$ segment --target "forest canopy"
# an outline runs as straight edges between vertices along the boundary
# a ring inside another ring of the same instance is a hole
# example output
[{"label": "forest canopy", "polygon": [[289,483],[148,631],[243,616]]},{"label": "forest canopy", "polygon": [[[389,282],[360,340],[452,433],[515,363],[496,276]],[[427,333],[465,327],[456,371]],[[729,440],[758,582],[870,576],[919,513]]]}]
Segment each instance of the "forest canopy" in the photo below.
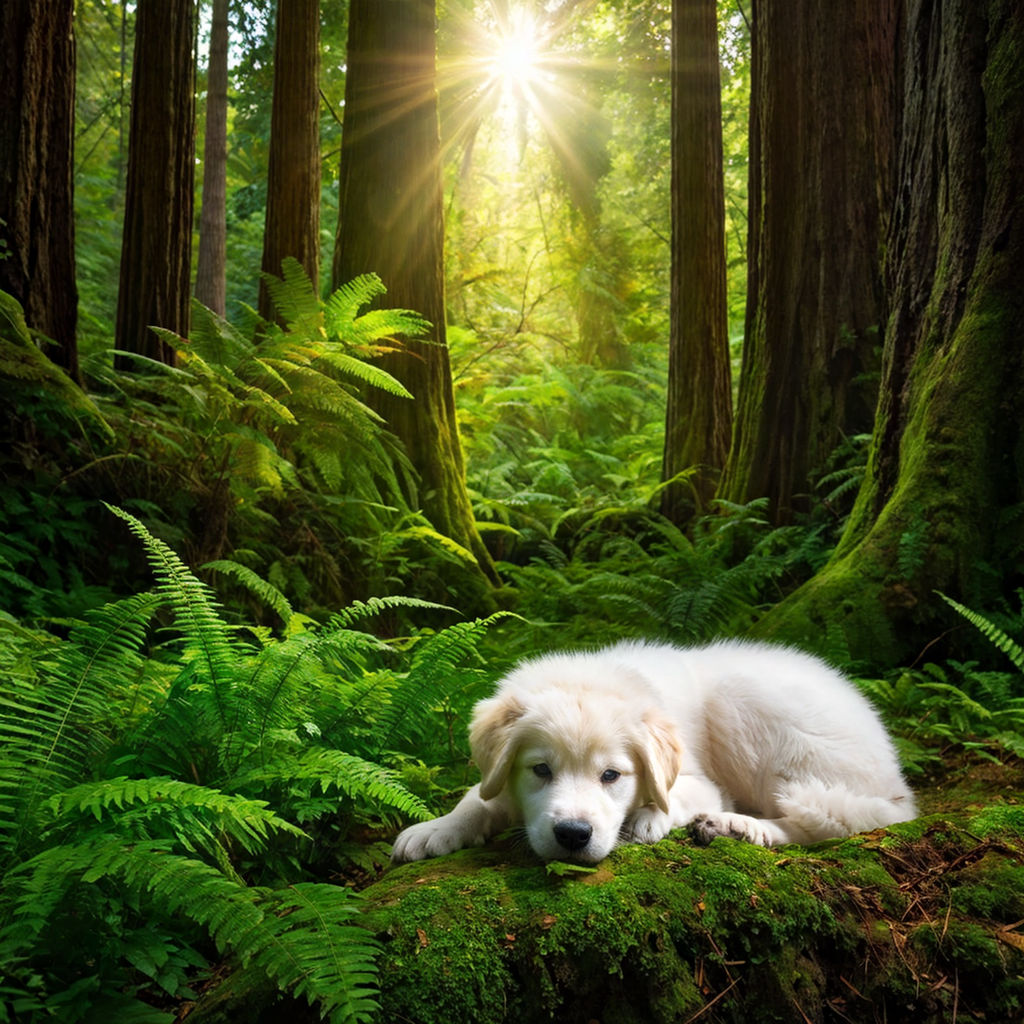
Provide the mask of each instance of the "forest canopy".
[{"label": "forest canopy", "polygon": [[[7,0],[0,9],[0,744],[0,1020],[172,1019],[225,958],[342,1020],[374,1018],[379,946],[361,926],[353,893],[381,875],[397,823],[430,815],[468,784],[466,724],[472,705],[518,656],[634,636],[696,644],[721,635],[761,637],[804,646],[849,672],[884,714],[915,782],[938,779],[952,764],[1016,766],[1024,752],[1024,441],[1022,430],[1024,12],[1010,0],[807,0],[51,0]],[[337,944],[311,952],[306,933],[325,921]]]}]

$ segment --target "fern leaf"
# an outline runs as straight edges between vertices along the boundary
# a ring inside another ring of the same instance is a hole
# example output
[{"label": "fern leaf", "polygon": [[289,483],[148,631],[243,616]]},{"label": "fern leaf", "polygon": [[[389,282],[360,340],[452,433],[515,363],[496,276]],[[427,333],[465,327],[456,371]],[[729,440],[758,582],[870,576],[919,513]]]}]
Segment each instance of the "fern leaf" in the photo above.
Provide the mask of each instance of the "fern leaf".
[{"label": "fern leaf", "polygon": [[197,663],[200,674],[211,686],[223,720],[227,720],[227,697],[241,650],[218,613],[218,606],[207,586],[195,577],[170,547],[151,535],[140,521],[123,510],[108,504],[107,508],[127,523],[130,530],[144,545],[148,559],[158,579],[158,592],[168,600],[175,612],[177,626],[183,632],[185,640],[184,656],[187,661]]},{"label": "fern leaf", "polygon": [[320,320],[320,302],[309,276],[299,262],[292,257],[285,257],[282,261],[282,274],[280,278],[266,271],[262,274],[271,302],[282,320],[292,328],[300,325],[307,330]]},{"label": "fern leaf", "polygon": [[368,931],[353,924],[358,912],[358,900],[345,888],[313,883],[300,884],[278,892],[249,888],[201,861],[174,855],[167,841],[148,841],[126,844],[120,839],[105,839],[53,847],[7,874],[7,899],[16,914],[0,936],[4,950],[29,952],[72,886],[113,881],[120,890],[151,895],[154,906],[169,917],[192,920],[208,932],[222,952],[236,954],[243,963],[259,969],[281,987],[319,1005],[333,1022],[368,1021],[376,1008],[375,959],[379,947]]},{"label": "fern leaf", "polygon": [[234,579],[249,590],[274,611],[275,611],[287,626],[294,613],[290,603],[281,591],[249,568],[235,561],[222,559],[210,562],[203,566],[204,569],[221,573]]},{"label": "fern leaf", "polygon": [[336,289],[325,303],[325,310],[328,327],[332,334],[344,333],[344,329],[356,319],[360,309],[386,293],[386,288],[377,274],[370,273],[359,276]]},{"label": "fern leaf", "polygon": [[456,611],[451,607],[433,602],[401,595],[393,595],[384,597],[375,597],[363,602],[354,602],[342,610],[334,614],[327,624],[327,629],[347,629],[357,620],[397,608],[411,608],[450,611]]},{"label": "fern leaf", "polygon": [[253,346],[250,340],[237,328],[220,315],[193,298],[191,308],[191,316],[189,346],[210,363],[226,367],[237,367],[239,363],[251,353]]},{"label": "fern leaf", "polygon": [[984,616],[970,609],[944,594],[937,591],[938,596],[981,632],[997,649],[1007,655],[1018,671],[1024,673],[1024,648],[1004,631]]},{"label": "fern leaf", "polygon": [[420,820],[430,818],[432,813],[425,804],[402,784],[395,773],[375,763],[345,752],[324,747],[312,747],[298,757],[280,761],[267,768],[247,773],[236,780],[237,785],[246,788],[276,783],[286,778],[291,785],[300,782],[319,787],[322,793],[335,789],[354,801],[368,805],[378,814],[383,807]]},{"label": "fern leaf", "polygon": [[393,376],[380,368],[342,352],[328,352],[321,353],[320,361],[342,374],[395,396],[412,399],[413,395]]},{"label": "fern leaf", "polygon": [[109,720],[109,693],[118,683],[130,688],[135,678],[147,626],[163,600],[152,594],[142,594],[93,610],[71,632],[67,641],[55,647],[53,656],[43,661],[40,682],[12,676],[0,697],[0,801],[14,809],[14,813],[0,815],[0,844],[17,847],[31,832],[29,825],[38,806],[51,794],[79,780],[89,769],[106,734],[99,726]]},{"label": "fern leaf", "polygon": [[[276,831],[307,839],[303,831],[268,809],[267,801],[250,799],[211,788],[164,777],[132,779],[122,777],[81,784],[51,797],[46,805],[60,826],[60,820],[75,813],[92,815],[98,822],[114,817],[120,828],[144,821],[150,824],[165,822],[186,849],[192,851],[198,834],[207,837],[206,848],[211,849],[220,842],[216,833],[221,832],[240,844],[249,853],[265,850],[268,837]],[[205,820],[215,825],[214,831],[202,826]]]}]

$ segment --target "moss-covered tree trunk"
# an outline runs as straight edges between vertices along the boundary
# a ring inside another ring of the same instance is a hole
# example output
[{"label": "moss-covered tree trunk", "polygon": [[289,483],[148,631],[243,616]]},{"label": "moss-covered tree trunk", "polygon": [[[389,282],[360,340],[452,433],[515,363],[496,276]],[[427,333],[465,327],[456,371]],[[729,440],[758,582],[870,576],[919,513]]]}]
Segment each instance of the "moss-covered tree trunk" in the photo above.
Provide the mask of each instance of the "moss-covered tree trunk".
[{"label": "moss-covered tree trunk", "polygon": [[720,82],[716,0],[675,0],[672,9],[672,271],[668,398],[662,480],[671,482],[687,469],[696,471],[687,483],[677,479],[662,491],[662,512],[679,523],[703,507],[712,496],[727,455],[732,415],[726,294],[725,225]]},{"label": "moss-covered tree trunk", "polygon": [[984,606],[997,596],[998,580],[1007,591],[1021,584],[1023,531],[1020,510],[1024,494],[1024,383],[1021,336],[1024,319],[1024,98],[1020,70],[1024,63],[1024,8],[1012,0],[905,0],[902,125],[896,204],[887,250],[889,302],[880,400],[866,479],[837,552],[821,573],[771,613],[761,631],[814,643],[828,622],[841,624],[852,655],[888,661],[916,652],[944,630],[933,591],[939,589],[974,606]]},{"label": "moss-covered tree trunk", "polygon": [[754,0],[747,317],[742,367],[731,450],[718,496],[741,503],[767,495],[774,518],[784,522],[794,510],[805,508],[812,478],[844,436],[870,431],[877,390],[877,351],[882,314],[881,250],[889,205],[896,134],[894,110],[897,0],[806,0]]},{"label": "moss-covered tree trunk", "polygon": [[174,363],[174,350],[149,329],[155,325],[187,337],[189,324],[194,165],[194,26],[195,8],[193,0],[139,0],[136,16],[129,151],[116,330],[117,348],[167,363]]},{"label": "moss-covered tree trunk", "polygon": [[429,338],[402,340],[399,348],[379,362],[415,396],[413,402],[378,391],[367,397],[404,444],[420,480],[420,493],[412,497],[438,531],[471,551],[484,574],[497,581],[492,561],[477,532],[465,480],[446,337],[443,262],[443,205],[437,96],[435,86],[435,6],[433,0],[353,0],[349,14],[349,39],[340,178],[339,219],[333,266],[334,288],[366,272],[377,272],[388,289],[387,304],[420,312],[434,326]]},{"label": "moss-covered tree trunk", "polygon": [[[274,58],[274,83],[268,175],[268,188],[262,263],[263,271],[280,277],[283,259],[291,256],[301,264],[316,288],[319,277],[319,216],[321,176],[319,142],[319,0],[288,0],[278,3]],[[273,319],[274,313],[265,282],[261,281],[258,312],[266,319]]]},{"label": "moss-covered tree trunk", "polygon": [[31,0],[5,0],[0,6],[0,289],[11,293],[22,305],[28,325],[57,344],[47,350],[52,359],[77,378],[77,291],[75,281],[73,203],[73,142],[75,79],[75,53],[72,0],[38,3]]}]

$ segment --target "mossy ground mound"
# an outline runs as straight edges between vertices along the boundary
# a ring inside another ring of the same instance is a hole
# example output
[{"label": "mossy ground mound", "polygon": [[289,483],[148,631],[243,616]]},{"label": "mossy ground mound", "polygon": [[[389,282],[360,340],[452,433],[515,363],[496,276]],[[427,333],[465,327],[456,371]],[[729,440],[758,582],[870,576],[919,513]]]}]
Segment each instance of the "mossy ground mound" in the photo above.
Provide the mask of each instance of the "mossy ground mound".
[{"label": "mossy ground mound", "polygon": [[[505,842],[395,869],[365,890],[365,924],[381,938],[381,1021],[426,1024],[556,1021],[568,1024],[660,1024],[664,1022],[886,1021],[947,1022],[952,1020],[1019,1021],[1024,1019],[1024,808],[1017,768],[997,802],[971,809],[966,798],[954,812],[945,810],[893,828],[807,848],[760,849],[725,838],[699,849],[681,832],[654,846],[625,846],[589,873],[540,864],[522,847]],[[299,1007],[270,1006],[271,993],[254,994],[240,978],[197,1008],[191,1022],[300,1019]],[[925,809],[948,806],[973,788],[970,773],[954,788],[925,796]]]}]

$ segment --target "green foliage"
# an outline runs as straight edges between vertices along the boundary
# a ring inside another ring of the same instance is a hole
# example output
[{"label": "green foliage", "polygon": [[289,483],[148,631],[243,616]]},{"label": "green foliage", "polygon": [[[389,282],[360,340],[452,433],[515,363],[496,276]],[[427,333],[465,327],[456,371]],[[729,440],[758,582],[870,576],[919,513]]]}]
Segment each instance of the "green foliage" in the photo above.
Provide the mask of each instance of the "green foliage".
[{"label": "green foliage", "polygon": [[1009,754],[1024,758],[1024,681],[1020,673],[1009,673],[984,669],[976,662],[950,661],[946,666],[930,663],[918,668],[899,670],[882,679],[859,680],[863,690],[880,709],[895,732],[905,766],[914,773],[937,767],[950,751],[967,751],[989,760],[999,761]]},{"label": "green foliage", "polygon": [[941,598],[981,632],[983,636],[1008,657],[1019,672],[1024,674],[1024,647],[988,618],[981,614],[940,593]]},{"label": "green foliage", "polygon": [[[142,545],[156,580],[156,589],[96,608],[62,640],[0,620],[7,641],[0,662],[0,959],[6,972],[0,987],[1,1020],[167,1020],[160,1007],[189,995],[214,955],[229,955],[292,994],[306,998],[333,1022],[368,1020],[374,1012],[377,943],[358,922],[359,904],[349,889],[319,882],[318,873],[345,871],[352,828],[378,829],[398,816],[425,819],[431,812],[386,762],[397,762],[432,729],[438,706],[460,730],[479,689],[479,667],[463,675],[462,661],[475,659],[491,620],[459,624],[414,644],[407,668],[395,648],[350,627],[357,618],[402,606],[438,609],[426,602],[389,597],[345,610],[322,628],[304,616],[286,615],[285,635],[229,626],[209,588],[134,516],[112,507]],[[354,856],[361,870],[377,870],[365,851]],[[260,586],[285,613],[278,592]]]}]

